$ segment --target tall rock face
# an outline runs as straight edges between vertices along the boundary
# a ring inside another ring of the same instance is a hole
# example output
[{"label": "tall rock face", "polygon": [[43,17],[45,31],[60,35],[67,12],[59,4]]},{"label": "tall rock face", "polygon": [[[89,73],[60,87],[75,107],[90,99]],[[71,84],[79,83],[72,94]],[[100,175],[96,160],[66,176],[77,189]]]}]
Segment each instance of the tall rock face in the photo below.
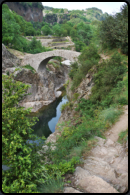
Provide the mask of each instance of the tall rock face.
[{"label": "tall rock face", "polygon": [[50,23],[53,25],[56,21],[57,23],[57,14],[53,14],[49,13],[51,14],[46,14],[45,18],[45,22]]},{"label": "tall rock face", "polygon": [[29,2],[32,4],[27,4],[27,2],[5,2],[11,10],[16,12],[16,13],[20,15],[27,21],[42,22],[43,20],[43,11],[42,13],[43,8],[42,4],[39,2]]},{"label": "tall rock face", "polygon": [[4,44],[2,44],[2,73],[5,73],[5,71],[7,68],[11,68],[15,66],[19,66],[21,62],[20,59],[19,59],[14,55],[7,50]]}]

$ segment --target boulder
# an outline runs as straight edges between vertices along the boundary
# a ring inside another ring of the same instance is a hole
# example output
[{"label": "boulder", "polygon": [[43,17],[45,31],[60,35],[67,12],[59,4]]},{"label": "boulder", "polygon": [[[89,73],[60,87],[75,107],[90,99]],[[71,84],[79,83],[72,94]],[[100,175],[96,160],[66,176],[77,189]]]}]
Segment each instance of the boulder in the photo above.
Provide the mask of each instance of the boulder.
[{"label": "boulder", "polygon": [[60,97],[62,93],[61,91],[56,91],[55,94],[56,98]]},{"label": "boulder", "polygon": [[2,73],[4,73],[6,69],[6,68],[10,68],[15,66],[19,66],[21,62],[20,59],[19,59],[14,55],[7,50],[4,44],[2,44]]},{"label": "boulder", "polygon": [[74,174],[75,178],[76,178],[76,182],[75,183],[77,184],[79,180],[83,179],[91,175],[89,171],[84,169],[80,167],[76,167]]},{"label": "boulder", "polygon": [[116,180],[114,169],[105,161],[100,158],[91,156],[87,158],[84,162],[84,169],[88,170],[91,174],[103,177],[106,180],[104,181],[111,182],[112,184],[113,180]]},{"label": "boulder", "polygon": [[87,176],[87,177],[80,180],[79,180],[78,184],[81,188],[82,187],[83,190],[88,193],[120,193],[115,189],[108,183],[101,178],[97,176],[93,175],[89,175],[91,176]]},{"label": "boulder", "polygon": [[84,193],[82,192],[81,192],[71,187],[65,187],[64,189],[64,193]]},{"label": "boulder", "polygon": [[42,107],[46,105],[50,105],[48,104],[52,103],[52,101],[36,101],[32,102],[21,102],[18,104],[26,109],[32,107],[31,113],[32,112],[36,112]]}]

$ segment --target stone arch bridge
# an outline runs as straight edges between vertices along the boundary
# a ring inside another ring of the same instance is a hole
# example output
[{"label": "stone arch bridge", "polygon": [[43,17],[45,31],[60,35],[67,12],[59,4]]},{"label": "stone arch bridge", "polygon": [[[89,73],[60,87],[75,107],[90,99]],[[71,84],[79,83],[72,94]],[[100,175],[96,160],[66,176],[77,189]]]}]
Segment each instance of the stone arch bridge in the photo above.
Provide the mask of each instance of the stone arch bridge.
[{"label": "stone arch bridge", "polygon": [[31,66],[38,72],[40,72],[46,68],[46,64],[47,64],[49,60],[56,56],[59,56],[71,61],[72,62],[77,61],[78,59],[79,54],[80,56],[80,52],[73,51],[69,50],[54,50],[52,51],[44,52],[36,54],[29,54],[25,55],[22,61],[21,65],[23,66],[27,64],[31,64],[29,65]]}]

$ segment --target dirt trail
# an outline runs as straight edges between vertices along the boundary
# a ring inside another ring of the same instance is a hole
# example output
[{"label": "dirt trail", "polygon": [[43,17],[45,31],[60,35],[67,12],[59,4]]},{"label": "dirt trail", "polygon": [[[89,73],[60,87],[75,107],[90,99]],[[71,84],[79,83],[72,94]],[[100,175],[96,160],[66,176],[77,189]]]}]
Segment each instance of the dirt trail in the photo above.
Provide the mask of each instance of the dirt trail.
[{"label": "dirt trail", "polygon": [[119,120],[106,132],[106,139],[103,139],[99,137],[95,136],[95,137],[98,141],[97,146],[91,149],[90,155],[86,157],[83,161],[83,163],[82,167],[78,166],[77,166],[75,171],[73,175],[71,176],[70,176],[69,180],[71,180],[71,185],[67,185],[64,189],[64,193],[123,193],[127,192],[128,186],[128,140],[127,142],[124,146],[118,143],[117,141],[119,136],[118,135],[121,131],[125,131],[128,127],[128,105],[124,105],[124,114],[120,116]]},{"label": "dirt trail", "polygon": [[118,135],[121,131],[125,131],[128,127],[128,105],[124,106],[124,114],[120,116],[119,120],[117,121],[113,127],[109,130],[107,132],[105,135],[108,140],[108,138],[110,139],[114,142],[115,142],[117,141],[119,136]]}]

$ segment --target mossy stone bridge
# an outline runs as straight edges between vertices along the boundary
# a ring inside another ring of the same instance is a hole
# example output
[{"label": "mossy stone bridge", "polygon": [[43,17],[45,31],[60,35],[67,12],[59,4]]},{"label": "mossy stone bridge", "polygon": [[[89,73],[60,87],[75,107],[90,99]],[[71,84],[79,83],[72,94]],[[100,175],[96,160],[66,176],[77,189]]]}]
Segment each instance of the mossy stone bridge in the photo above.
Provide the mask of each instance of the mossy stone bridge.
[{"label": "mossy stone bridge", "polygon": [[22,61],[21,65],[23,66],[29,64],[38,72],[40,72],[45,69],[46,69],[46,65],[50,59],[51,59],[56,56],[59,56],[71,61],[72,62],[77,61],[78,59],[79,54],[80,56],[80,52],[73,51],[69,50],[54,50],[52,51],[44,52],[36,54],[29,54],[25,55]]}]

